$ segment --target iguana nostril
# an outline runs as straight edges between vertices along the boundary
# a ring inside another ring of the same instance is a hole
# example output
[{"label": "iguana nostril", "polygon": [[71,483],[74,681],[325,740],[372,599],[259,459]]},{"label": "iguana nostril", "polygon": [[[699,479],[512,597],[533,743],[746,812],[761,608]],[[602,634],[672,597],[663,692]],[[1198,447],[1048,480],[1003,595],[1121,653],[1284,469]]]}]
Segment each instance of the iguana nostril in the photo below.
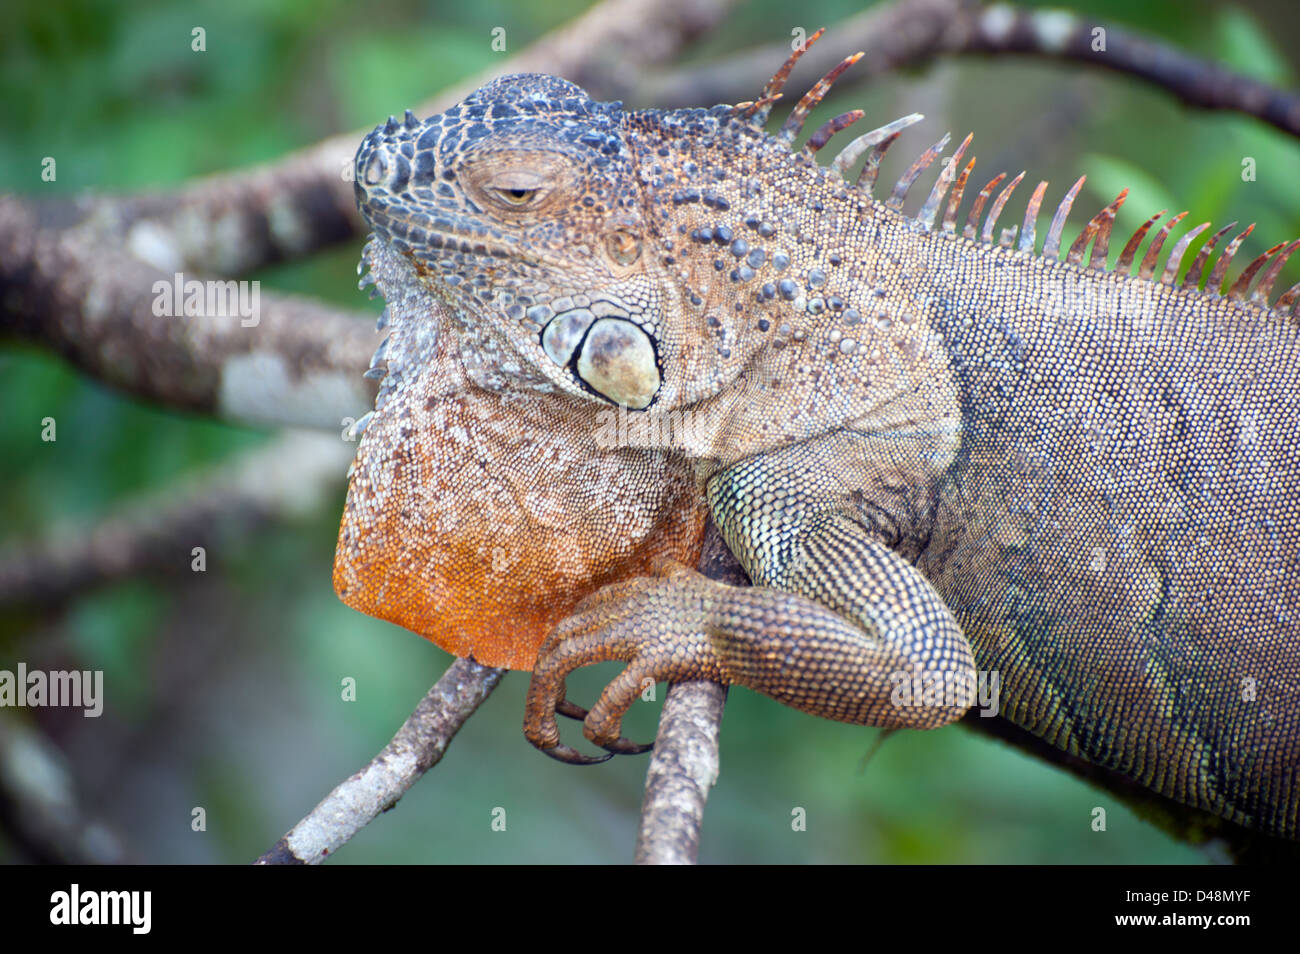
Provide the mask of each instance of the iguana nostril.
[{"label": "iguana nostril", "polygon": [[642,409],[649,406],[660,386],[660,379],[656,363],[654,348],[647,334],[630,322],[615,318],[602,318],[594,323],[584,342],[577,364],[578,375],[592,389],[613,401],[634,409]]},{"label": "iguana nostril", "polygon": [[364,183],[369,186],[374,186],[382,182],[387,170],[381,151],[376,150],[371,156],[364,170]]}]

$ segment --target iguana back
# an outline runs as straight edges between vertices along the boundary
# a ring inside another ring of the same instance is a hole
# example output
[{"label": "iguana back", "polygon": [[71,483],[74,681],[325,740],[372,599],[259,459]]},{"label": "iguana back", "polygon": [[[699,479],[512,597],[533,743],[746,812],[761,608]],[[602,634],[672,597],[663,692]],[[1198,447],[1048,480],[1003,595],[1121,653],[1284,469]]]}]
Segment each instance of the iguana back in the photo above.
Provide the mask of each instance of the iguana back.
[{"label": "iguana back", "polygon": [[1297,326],[1254,306],[1111,273],[1079,274],[1077,267],[987,247],[974,251],[942,239],[933,242],[932,318],[947,344],[962,403],[962,437],[955,459],[937,485],[933,532],[916,564],[936,586],[972,642],[978,667],[1001,673],[1003,715],[1052,743],[1181,801],[1272,832],[1295,834],[1300,818],[1300,466],[1300,337]]}]

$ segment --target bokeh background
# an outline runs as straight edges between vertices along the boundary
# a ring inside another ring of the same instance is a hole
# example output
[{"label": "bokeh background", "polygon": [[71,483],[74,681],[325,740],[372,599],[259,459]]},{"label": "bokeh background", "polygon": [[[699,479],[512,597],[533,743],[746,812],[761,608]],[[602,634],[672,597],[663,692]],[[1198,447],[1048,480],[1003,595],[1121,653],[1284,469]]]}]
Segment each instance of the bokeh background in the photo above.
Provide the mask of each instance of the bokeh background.
[{"label": "bokeh background", "polygon": [[[247,532],[234,527],[208,542],[208,572],[176,571],[92,589],[56,609],[0,606],[0,667],[103,669],[107,709],[98,720],[59,710],[0,710],[40,737],[66,766],[80,804],[139,861],[248,863],[387,741],[451,658],[413,634],[346,609],[331,592],[331,562],[344,491],[341,473],[336,491],[318,511]],[[337,132],[365,128],[504,58],[491,48],[491,30],[505,26],[508,55],[587,8],[583,0],[530,4],[493,0],[471,4],[406,0],[202,0],[192,3],[10,0],[0,38],[0,184],[31,197],[170,188],[197,176],[271,160]],[[822,722],[740,689],[731,694],[722,728],[722,775],[709,803],[700,857],[711,862],[1202,862],[1213,856],[1172,839],[1109,797],[1000,743],[963,729],[892,735],[868,760],[877,732]],[[1117,238],[1159,208],[1191,209],[1187,222],[1259,222],[1238,262],[1300,232],[1300,144],[1248,117],[1192,111],[1134,79],[1061,63],[962,57],[879,80],[824,103],[818,118],[860,105],[872,126],[916,110],[928,119],[897,144],[881,180],[886,183],[944,131],[973,132],[984,178],[999,168],[1052,180],[1055,194],[1081,172],[1089,176],[1067,243],[1090,212],[1130,186]],[[531,750],[520,732],[527,675],[511,674],[456,739],[440,766],[336,855],[336,862],[623,862],[631,858],[646,760],[624,757],[594,768],[565,767]],[[89,528],[129,501],[262,443],[269,435],[125,399],[35,348],[0,341],[0,548],[20,546],[57,528]],[[1277,85],[1294,87],[1300,64],[1300,14],[1292,1],[1237,3],[1098,1],[1054,4],[1153,35]],[[862,2],[753,0],[681,58],[693,64],[859,13]],[[355,289],[360,239],[309,260],[251,275],[270,288],[311,294],[353,310],[381,308]],[[570,680],[571,698],[591,701],[617,667],[602,665]],[[652,737],[658,705],[637,704],[626,725],[630,738]],[[10,831],[0,827],[0,861],[32,860]],[[59,156],[57,183],[41,182],[39,160]],[[192,26],[206,27],[208,52],[190,53]],[[40,420],[57,418],[58,442],[40,441]],[[1108,831],[1090,829],[1092,807],[1108,808]],[[1257,181],[1241,181],[1241,157],[1257,158]],[[791,808],[807,809],[807,832],[791,832]],[[193,807],[206,809],[207,831],[191,831]],[[357,679],[357,701],[341,700],[343,678]],[[489,827],[496,807],[507,809],[506,832]],[[1279,288],[1300,278],[1293,262]]]}]

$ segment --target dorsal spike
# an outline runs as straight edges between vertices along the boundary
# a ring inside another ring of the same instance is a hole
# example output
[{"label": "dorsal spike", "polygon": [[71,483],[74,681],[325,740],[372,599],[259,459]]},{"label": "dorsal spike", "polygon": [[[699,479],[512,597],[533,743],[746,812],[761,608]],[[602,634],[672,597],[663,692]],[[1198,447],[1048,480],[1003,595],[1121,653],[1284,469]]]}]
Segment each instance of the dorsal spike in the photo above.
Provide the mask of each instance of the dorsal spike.
[{"label": "dorsal spike", "polygon": [[918,213],[916,217],[926,231],[932,230],[940,202],[956,176],[957,156],[950,156],[944,163],[939,176]]},{"label": "dorsal spike", "polygon": [[404,126],[408,129],[414,129],[420,125],[419,121],[413,112],[413,111],[408,108],[405,112],[404,119]]},{"label": "dorsal spike", "polygon": [[1010,196],[1027,173],[1023,171],[1004,187],[992,204],[982,232],[982,242],[992,243],[992,232],[1001,213]]},{"label": "dorsal spike", "polygon": [[1193,289],[1199,286],[1201,278],[1205,277],[1206,267],[1210,256],[1218,241],[1236,226],[1237,222],[1232,222],[1212,234],[1201,248],[1191,264],[1182,284],[1183,289]]},{"label": "dorsal spike", "polygon": [[866,159],[860,172],[856,183],[857,187],[868,194],[872,194],[879,174],[880,165],[885,155],[898,137],[897,132],[884,140],[877,146],[868,151]]},{"label": "dorsal spike", "polygon": [[1300,311],[1300,282],[1298,282],[1283,293],[1273,307],[1274,312],[1282,316],[1287,316],[1293,306]]},{"label": "dorsal spike", "polygon": [[1126,187],[1115,199],[1096,214],[1088,223],[1072,245],[1067,255],[1067,261],[1078,264],[1089,240],[1093,241],[1088,263],[1087,268],[1100,270],[1105,268],[1109,239],[1115,215],[1127,197],[1129,191]]},{"label": "dorsal spike", "polygon": [[922,114],[913,113],[870,131],[849,142],[834,159],[830,166],[831,171],[846,177],[848,171],[861,155],[869,149],[879,147],[882,156],[902,130],[923,119]]},{"label": "dorsal spike", "polygon": [[1149,229],[1156,221],[1167,213],[1167,209],[1157,212],[1135,231],[1124,247],[1116,264],[1115,271],[1121,274],[1131,273],[1132,267],[1137,250]]},{"label": "dorsal spike", "polygon": [[827,121],[812,135],[801,151],[803,155],[811,160],[819,150],[823,148],[832,136],[863,118],[865,114],[863,110],[857,109],[839,115]]},{"label": "dorsal spike", "polygon": [[1079,264],[1082,260],[1083,254],[1088,244],[1094,236],[1097,230],[1097,225],[1094,219],[1090,219],[1068,250],[1064,260],[1073,264]]},{"label": "dorsal spike", "polygon": [[1221,295],[1223,283],[1232,260],[1239,248],[1246,238],[1254,229],[1256,223],[1252,223],[1234,238],[1226,247],[1223,253],[1212,269],[1205,285],[1205,291],[1217,295]]},{"label": "dorsal spike", "polygon": [[390,136],[397,132],[398,126],[397,120],[392,116],[390,114],[384,128],[385,134]]},{"label": "dorsal spike", "polygon": [[1004,172],[999,174],[987,183],[977,196],[968,214],[963,231],[963,236],[974,241],[977,236],[977,225],[984,206],[992,192],[1008,175]]},{"label": "dorsal spike", "polygon": [[781,98],[782,91],[794,66],[805,52],[822,36],[825,30],[820,28],[800,46],[796,48],[764,87],[758,99],[751,103],[738,104],[736,110],[739,118],[745,121],[753,128],[762,130],[770,114],[772,104]]},{"label": "dorsal spike", "polygon": [[1030,199],[1027,207],[1025,216],[1021,227],[1019,241],[1017,246],[1018,250],[1033,253],[1036,239],[1036,222],[1048,184],[1048,181],[1040,181]]},{"label": "dorsal spike", "polygon": [[802,97],[778,132],[777,139],[788,144],[792,143],[801,130],[808,115],[820,102],[833,85],[836,79],[847,69],[863,57],[864,53],[858,52],[846,58],[828,72]]},{"label": "dorsal spike", "polygon": [[1284,247],[1285,243],[1281,243],[1267,250],[1250,263],[1229,289],[1226,297],[1242,301],[1246,300],[1246,293],[1255,275],[1271,256]]},{"label": "dorsal spike", "polygon": [[976,158],[972,157],[958,177],[951,193],[945,214],[942,221],[941,230],[947,234],[955,234],[955,224],[960,205],[969,176],[975,166]]},{"label": "dorsal spike", "polygon": [[1140,264],[1138,277],[1144,279],[1150,279],[1155,270],[1160,251],[1164,242],[1172,230],[1189,212],[1184,211],[1171,218],[1156,234]]},{"label": "dorsal spike", "polygon": [[896,210],[901,208],[911,187],[922,172],[934,161],[947,145],[950,139],[950,133],[945,133],[944,137],[937,143],[922,153],[909,167],[900,178],[896,184],[890,196],[886,201],[886,206]]},{"label": "dorsal spike", "polygon": [[1063,198],[1055,211],[1044,246],[1043,257],[1049,259],[1058,259],[1059,251],[1063,227],[1074,202],[1086,180],[1086,176],[1080,176]]},{"label": "dorsal spike", "polygon": [[1197,236],[1210,227],[1211,223],[1207,222],[1197,226],[1181,237],[1171,252],[1164,271],[1159,280],[1162,284],[1174,285],[1183,258],[1187,249]]},{"label": "dorsal spike", "polygon": [[1250,300],[1266,308],[1268,307],[1268,298],[1273,285],[1289,257],[1300,245],[1300,238],[1285,247],[1264,272],[1255,290],[1252,294]]},{"label": "dorsal spike", "polygon": [[[752,127],[761,130],[773,105],[783,98],[783,94],[777,93],[768,97],[764,97],[754,101],[742,101],[732,106],[734,115],[743,123]],[[763,118],[763,122],[754,127],[752,119],[761,112]]]},{"label": "dorsal spike", "polygon": [[918,219],[928,231],[933,228],[938,206],[954,181],[956,170],[973,138],[973,133],[967,135],[954,153],[945,164],[935,184],[917,216]]}]

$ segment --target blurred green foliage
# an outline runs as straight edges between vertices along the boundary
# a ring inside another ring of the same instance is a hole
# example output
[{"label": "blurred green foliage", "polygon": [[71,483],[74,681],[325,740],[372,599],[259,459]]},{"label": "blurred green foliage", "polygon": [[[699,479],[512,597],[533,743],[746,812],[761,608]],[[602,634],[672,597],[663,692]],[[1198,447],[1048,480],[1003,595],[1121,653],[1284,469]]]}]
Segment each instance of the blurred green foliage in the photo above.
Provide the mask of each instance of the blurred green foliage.
[{"label": "blurred green foliage", "polygon": [[[345,609],[331,593],[330,566],[343,489],[318,517],[227,541],[209,556],[209,572],[133,581],[86,594],[57,612],[0,614],[0,669],[43,660],[105,670],[109,709],[101,720],[45,726],[75,767],[84,800],[122,831],[140,860],[246,862],[267,848],[334,784],[369,759],[399,725],[450,658],[409,633]],[[583,10],[580,0],[542,5],[491,0],[479,3],[208,0],[189,4],[14,0],[0,36],[0,180],[8,190],[36,195],[165,188],[202,175],[272,160],[341,130],[364,128],[499,60],[489,31],[504,25],[510,54]],[[1006,747],[963,730],[896,734],[862,767],[877,733],[812,719],[744,691],[735,691],[723,722],[723,774],[709,805],[701,854],[708,861],[1155,862],[1203,860],[1101,794]],[[1136,80],[1065,65],[1008,59],[947,62],[842,94],[823,113],[860,105],[879,122],[921,108],[932,120],[890,159],[901,164],[944,129],[974,129],[982,173],[1024,167],[1062,187],[1084,170],[1093,192],[1075,208],[1099,207],[1126,185],[1134,189],[1115,230],[1121,236],[1160,207],[1190,208],[1189,221],[1259,221],[1248,254],[1300,232],[1300,147],[1261,123],[1234,115],[1193,113]],[[341,861],[625,861],[630,857],[646,761],[627,757],[586,771],[559,765],[529,749],[519,729],[526,676],[516,673],[484,706],[430,777],[338,854]],[[86,528],[124,500],[257,444],[265,435],[122,399],[31,348],[0,349],[0,543],[13,544],[60,524]],[[1277,84],[1295,85],[1296,47],[1276,42],[1298,19],[1291,5],[1100,1],[1058,4],[1154,34]],[[779,0],[758,0],[687,54],[692,63],[836,21],[862,8],[850,0],[805,3],[798,24]],[[358,244],[257,275],[271,287],[321,296],[351,309],[366,307],[354,284]],[[615,669],[602,665],[570,680],[572,698],[591,700]],[[658,707],[640,705],[628,719],[629,736],[650,737]],[[38,178],[44,155],[58,159],[57,183]],[[1109,809],[1107,833],[1088,826],[1096,804]],[[190,831],[191,807],[207,808],[207,832]],[[340,680],[357,679],[358,701],[340,701]],[[39,440],[46,415],[58,421],[57,443]],[[490,812],[507,808],[507,832],[489,830]],[[808,831],[790,830],[794,806],[808,810]],[[207,53],[191,52],[191,29],[205,28]],[[1257,160],[1257,181],[1241,181],[1242,156]],[[0,859],[19,857],[0,839]]]}]

